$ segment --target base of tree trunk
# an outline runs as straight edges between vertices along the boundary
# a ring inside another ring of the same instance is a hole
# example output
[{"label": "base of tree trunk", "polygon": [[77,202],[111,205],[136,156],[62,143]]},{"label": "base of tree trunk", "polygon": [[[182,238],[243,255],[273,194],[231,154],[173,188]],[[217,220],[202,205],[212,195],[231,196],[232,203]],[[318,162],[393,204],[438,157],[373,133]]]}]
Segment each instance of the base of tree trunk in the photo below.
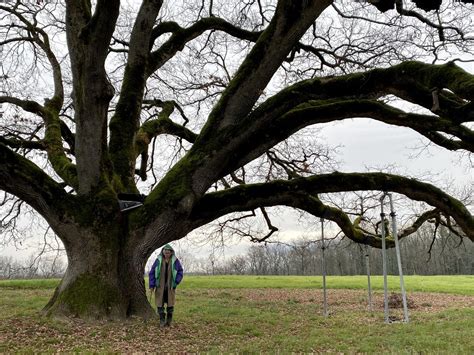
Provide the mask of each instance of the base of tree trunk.
[{"label": "base of tree trunk", "polygon": [[65,318],[79,318],[89,320],[122,320],[134,316],[148,319],[157,316],[148,302],[144,293],[137,290],[132,290],[121,283],[94,275],[86,274],[82,274],[72,281],[68,281],[67,274],[56,289],[54,294],[43,310],[43,314],[54,317]]}]

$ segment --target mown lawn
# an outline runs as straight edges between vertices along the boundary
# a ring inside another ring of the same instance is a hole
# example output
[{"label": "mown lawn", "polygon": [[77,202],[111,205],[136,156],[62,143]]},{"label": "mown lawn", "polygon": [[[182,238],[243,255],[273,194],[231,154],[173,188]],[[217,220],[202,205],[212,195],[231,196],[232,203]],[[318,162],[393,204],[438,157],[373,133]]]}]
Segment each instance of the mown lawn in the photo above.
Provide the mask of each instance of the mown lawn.
[{"label": "mown lawn", "polygon": [[[188,288],[293,288],[297,289],[302,288],[314,288],[318,289],[322,287],[322,276],[230,276],[195,276],[187,277],[183,287]],[[474,295],[474,275],[457,275],[453,276],[405,276],[404,280],[407,291],[449,293],[463,295]],[[333,289],[357,289],[362,290],[367,288],[367,276],[359,275],[354,276],[327,276],[327,287]],[[374,290],[383,290],[383,276],[371,276],[371,285]],[[388,283],[389,289],[398,292],[400,287],[398,276],[388,276]]]},{"label": "mown lawn", "polygon": [[[58,280],[0,281],[0,352],[56,352],[60,351],[101,352],[254,352],[281,353],[327,351],[332,352],[459,353],[474,354],[474,280],[473,276],[438,277],[407,277],[408,298],[414,304],[410,312],[410,323],[397,322],[385,325],[383,318],[382,279],[374,277],[372,283],[376,289],[373,312],[367,311],[366,276],[328,277],[329,318],[322,317],[321,277],[287,277],[219,276],[207,277],[187,276],[179,289],[174,324],[171,328],[160,329],[155,321],[146,322],[136,319],[124,322],[83,322],[79,320],[59,320],[42,317],[38,313],[50,297]],[[401,320],[402,309],[390,309],[391,315]],[[392,277],[389,281],[395,292],[399,280]]]}]

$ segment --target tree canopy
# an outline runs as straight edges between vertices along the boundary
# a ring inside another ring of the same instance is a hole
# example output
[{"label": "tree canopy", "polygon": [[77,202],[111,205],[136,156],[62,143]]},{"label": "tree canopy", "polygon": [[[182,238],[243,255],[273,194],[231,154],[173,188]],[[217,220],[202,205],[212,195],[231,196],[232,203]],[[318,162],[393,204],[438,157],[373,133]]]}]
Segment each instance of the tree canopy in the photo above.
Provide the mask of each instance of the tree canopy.
[{"label": "tree canopy", "polygon": [[[353,191],[390,191],[424,203],[423,208],[400,233],[403,238],[413,233],[426,221],[447,227],[454,235],[474,241],[474,219],[469,209],[469,196],[454,196],[428,182],[383,171],[356,173],[336,171],[324,149],[317,145],[316,137],[299,136],[299,132],[328,122],[364,117],[394,126],[409,127],[432,144],[463,155],[474,152],[474,77],[457,64],[473,58],[472,1],[367,1],[279,0],[173,1],[68,0],[63,3],[16,1],[0,3],[0,18],[2,78],[0,136],[0,187],[5,193],[5,208],[21,200],[36,210],[63,242],[68,256],[68,270],[45,311],[52,314],[118,318],[134,315],[150,316],[142,276],[145,261],[158,246],[183,238],[193,230],[230,213],[260,210],[272,229],[265,207],[286,205],[335,222],[345,235],[356,242],[380,246],[379,232],[362,228],[354,213],[331,201],[329,194]],[[126,211],[120,208],[119,200],[136,199],[139,207]],[[15,208],[6,211],[5,221],[15,218]],[[411,105],[393,105],[395,99]]]}]

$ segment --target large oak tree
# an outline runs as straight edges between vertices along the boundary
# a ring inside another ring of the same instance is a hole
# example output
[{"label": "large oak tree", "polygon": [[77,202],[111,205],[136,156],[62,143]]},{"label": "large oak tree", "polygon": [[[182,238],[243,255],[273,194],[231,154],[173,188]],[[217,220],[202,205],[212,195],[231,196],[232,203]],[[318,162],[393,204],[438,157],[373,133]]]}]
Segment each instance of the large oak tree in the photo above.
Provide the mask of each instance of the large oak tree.
[{"label": "large oak tree", "polygon": [[[401,1],[335,2],[328,0],[289,0],[177,1],[147,0],[125,3],[118,0],[67,0],[64,4],[15,0],[1,3],[2,87],[0,102],[4,105],[0,141],[0,189],[35,208],[64,244],[68,259],[68,270],[45,310],[52,315],[117,318],[153,315],[146,299],[143,271],[146,260],[155,249],[229,213],[256,210],[271,206],[291,206],[335,222],[347,237],[361,243],[380,246],[380,235],[363,230],[346,212],[321,198],[322,194],[365,190],[392,191],[431,206],[400,233],[404,237],[415,231],[423,222],[433,220],[450,228],[456,234],[474,241],[474,217],[462,202],[429,183],[384,172],[346,173],[328,170],[313,174],[310,152],[303,149],[291,159],[278,155],[274,148],[308,126],[362,116],[391,125],[411,128],[434,144],[453,151],[474,152],[473,120],[474,77],[452,62],[431,65],[451,51],[462,55],[472,49],[468,20],[473,10],[469,2],[416,1],[408,5]],[[166,172],[156,178],[140,207],[121,212],[119,194],[140,194],[141,182],[154,173],[153,166],[166,155],[166,144],[155,144],[157,137],[175,137],[182,152]],[[245,167],[257,164],[263,155],[288,175],[277,180],[270,173],[261,178],[244,178]],[[402,110],[391,105],[388,97],[395,97],[420,107],[424,111]],[[38,87],[30,87],[33,77]]]}]

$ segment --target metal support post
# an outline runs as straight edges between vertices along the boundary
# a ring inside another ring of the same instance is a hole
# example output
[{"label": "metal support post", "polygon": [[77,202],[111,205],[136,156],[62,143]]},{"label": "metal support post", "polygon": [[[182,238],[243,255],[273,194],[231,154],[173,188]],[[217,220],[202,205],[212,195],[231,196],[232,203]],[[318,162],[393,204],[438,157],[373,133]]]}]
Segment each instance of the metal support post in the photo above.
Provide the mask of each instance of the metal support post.
[{"label": "metal support post", "polygon": [[400,286],[402,295],[404,314],[404,318],[405,322],[409,322],[409,318],[408,311],[406,294],[405,290],[403,273],[402,269],[401,256],[398,237],[397,233],[396,216],[393,205],[392,194],[388,194],[390,204],[390,208],[391,212],[390,213],[392,225],[392,234],[394,238],[395,242],[396,255],[399,274],[400,280]]},{"label": "metal support post", "polygon": [[324,219],[322,218],[320,219],[321,223],[321,236],[322,262],[322,266],[323,288],[323,313],[324,317],[328,317],[327,293],[326,288],[326,272],[325,253],[325,249],[324,228]]},{"label": "metal support post", "polygon": [[368,305],[369,311],[373,312],[372,301],[372,292],[371,287],[370,268],[370,261],[368,245],[366,245],[365,248],[365,252],[366,268],[367,272],[368,288]]},{"label": "metal support post", "polygon": [[387,273],[387,267],[386,244],[385,221],[385,215],[383,207],[385,197],[386,193],[380,198],[381,204],[381,224],[382,246],[382,253],[383,269],[384,291],[384,311],[385,323],[389,323],[388,297]]}]

